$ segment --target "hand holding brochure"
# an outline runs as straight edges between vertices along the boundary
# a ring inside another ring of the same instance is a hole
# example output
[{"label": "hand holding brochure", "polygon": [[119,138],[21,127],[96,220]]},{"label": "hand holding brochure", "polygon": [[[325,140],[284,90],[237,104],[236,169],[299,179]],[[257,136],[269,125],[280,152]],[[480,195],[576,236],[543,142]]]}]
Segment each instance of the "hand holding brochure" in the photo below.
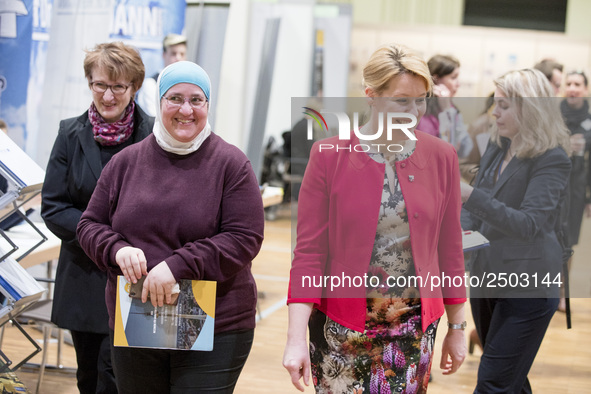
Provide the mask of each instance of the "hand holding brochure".
[{"label": "hand holding brochure", "polygon": [[463,248],[464,252],[475,250],[485,247],[489,246],[489,240],[482,235],[482,234],[477,231],[463,231],[463,235],[462,239],[463,243]]},{"label": "hand holding brochure", "polygon": [[118,276],[114,338],[114,346],[207,351],[213,350],[213,343],[215,316],[216,282],[212,281],[180,280],[180,291],[176,305],[166,305],[154,308],[150,302],[142,303],[140,298],[131,297],[132,284],[126,281],[123,276]]}]

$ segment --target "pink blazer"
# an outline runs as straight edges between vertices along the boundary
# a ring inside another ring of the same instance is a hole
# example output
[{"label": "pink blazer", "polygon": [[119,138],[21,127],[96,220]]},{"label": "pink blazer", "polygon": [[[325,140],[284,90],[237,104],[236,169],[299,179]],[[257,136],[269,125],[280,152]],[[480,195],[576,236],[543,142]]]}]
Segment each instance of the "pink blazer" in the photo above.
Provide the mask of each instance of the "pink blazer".
[{"label": "pink blazer", "polygon": [[[367,274],[375,238],[386,166],[376,162],[363,152],[355,152],[360,140],[353,135],[351,140],[339,140],[335,137],[316,142],[313,147],[300,192],[298,206],[297,241],[290,276],[288,302],[313,302],[314,306],[342,325],[357,331],[364,331],[366,315],[365,287],[346,286],[331,290],[329,281],[326,286],[314,287],[307,278],[327,276],[345,278]],[[411,246],[416,274],[429,284],[434,275],[464,276],[464,266],[460,220],[460,176],[456,152],[451,145],[433,136],[417,131],[416,151],[408,158],[396,163],[396,171],[401,187],[409,220]],[[466,287],[441,287],[421,286],[420,290],[422,306],[422,324],[423,330],[444,314],[444,304],[465,303]],[[339,151],[324,149],[320,151],[322,144],[330,144],[339,147]]]}]

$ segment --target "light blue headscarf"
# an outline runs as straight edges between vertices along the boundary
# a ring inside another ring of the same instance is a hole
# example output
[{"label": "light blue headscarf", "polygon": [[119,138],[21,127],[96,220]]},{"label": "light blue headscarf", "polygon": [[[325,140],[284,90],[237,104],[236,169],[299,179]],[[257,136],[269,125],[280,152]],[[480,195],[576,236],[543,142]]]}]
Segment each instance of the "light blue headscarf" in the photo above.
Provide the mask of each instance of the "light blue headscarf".
[{"label": "light blue headscarf", "polygon": [[159,100],[173,86],[180,83],[190,83],[196,85],[202,89],[208,101],[210,100],[210,94],[211,82],[206,72],[198,65],[189,61],[181,61],[176,63],[173,63],[174,67],[168,66],[161,72],[159,82]]},{"label": "light blue headscarf", "polygon": [[158,90],[155,98],[158,104],[156,116],[156,120],[154,124],[153,133],[159,146],[166,151],[181,155],[185,155],[196,151],[211,133],[211,127],[208,121],[204,128],[197,136],[194,140],[185,143],[178,141],[171,136],[162,123],[161,112],[162,98],[167,91],[173,86],[180,83],[191,83],[201,88],[205,95],[208,101],[210,101],[211,89],[210,79],[205,71],[195,63],[187,61],[180,61],[167,66],[160,74],[157,82]]}]

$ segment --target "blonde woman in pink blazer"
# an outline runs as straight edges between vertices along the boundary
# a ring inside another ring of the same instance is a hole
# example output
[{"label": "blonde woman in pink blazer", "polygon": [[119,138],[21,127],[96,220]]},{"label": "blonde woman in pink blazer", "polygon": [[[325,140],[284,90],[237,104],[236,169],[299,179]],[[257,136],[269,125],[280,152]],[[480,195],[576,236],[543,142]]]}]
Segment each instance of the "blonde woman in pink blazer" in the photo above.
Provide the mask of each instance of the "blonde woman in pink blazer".
[{"label": "blonde woman in pink blazer", "polygon": [[[289,328],[284,363],[295,387],[302,391],[310,382],[310,372],[317,393],[345,393],[424,392],[427,388],[431,366],[435,333],[445,309],[448,322],[440,364],[444,374],[455,373],[465,358],[464,316],[465,288],[461,286],[430,286],[434,277],[463,277],[464,269],[460,221],[460,181],[457,155],[451,145],[437,138],[409,128],[416,141],[401,131],[393,133],[391,141],[377,140],[372,143],[398,144],[404,148],[396,153],[374,151],[364,152],[354,148],[362,142],[353,133],[348,140],[333,138],[317,142],[312,149],[310,161],[303,180],[298,206],[297,242],[292,265],[289,295]],[[426,99],[433,87],[429,70],[423,59],[403,46],[389,45],[376,50],[364,69],[365,92],[371,106],[370,120],[359,131],[370,136],[379,128],[378,112],[400,112],[413,115],[418,122],[425,112]],[[354,283],[330,288],[333,278],[352,278]],[[312,278],[329,278],[326,286],[313,286]],[[371,279],[360,287],[353,278]],[[321,144],[332,145],[340,149],[320,149]],[[309,325],[309,347],[305,336]],[[424,285],[409,283],[411,278]]]}]

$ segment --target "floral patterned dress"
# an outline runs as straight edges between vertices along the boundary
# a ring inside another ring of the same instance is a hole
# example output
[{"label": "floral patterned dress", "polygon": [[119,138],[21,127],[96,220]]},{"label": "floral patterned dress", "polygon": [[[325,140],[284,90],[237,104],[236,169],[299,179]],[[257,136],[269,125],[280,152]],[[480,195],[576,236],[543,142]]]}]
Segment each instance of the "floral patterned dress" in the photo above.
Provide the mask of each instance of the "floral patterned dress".
[{"label": "floral patterned dress", "polygon": [[[421,306],[418,288],[409,286],[407,279],[415,274],[411,250],[409,225],[404,200],[395,172],[394,162],[409,157],[414,151],[414,143],[406,151],[389,158],[389,164],[380,153],[368,153],[376,162],[387,163],[380,213],[368,276],[376,278],[369,281],[373,286],[367,290],[367,309],[365,332],[357,332],[341,325],[314,308],[309,322],[310,338],[310,350],[313,379],[317,394],[346,394],[422,393],[426,392],[430,372],[437,321],[432,324],[423,333],[421,323]],[[385,284],[387,277],[396,281],[397,286],[389,287]]]}]

